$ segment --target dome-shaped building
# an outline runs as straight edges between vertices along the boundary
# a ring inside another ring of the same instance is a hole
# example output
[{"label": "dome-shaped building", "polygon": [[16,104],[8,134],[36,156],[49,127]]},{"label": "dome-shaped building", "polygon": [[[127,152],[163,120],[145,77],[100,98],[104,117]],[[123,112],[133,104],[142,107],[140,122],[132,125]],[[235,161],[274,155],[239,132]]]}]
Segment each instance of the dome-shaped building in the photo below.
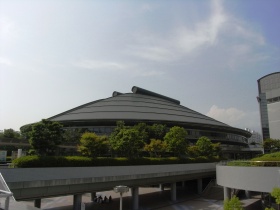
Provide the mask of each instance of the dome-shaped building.
[{"label": "dome-shaped building", "polygon": [[115,127],[117,121],[124,121],[126,125],[134,125],[140,122],[144,122],[147,124],[164,124],[168,127],[177,126],[183,127],[187,130],[188,134],[187,138],[191,141],[195,141],[202,136],[206,136],[214,142],[220,142],[222,145],[223,151],[228,154],[235,154],[241,152],[243,147],[244,148],[248,147],[247,138],[251,137],[251,133],[245,130],[232,127],[181,105],[180,106],[180,101],[155,93],[135,86],[132,89],[132,93],[125,93],[113,92],[112,97],[98,100],[85,104],[62,113],[49,118],[48,120],[57,121],[63,124],[65,128],[86,128],[90,131],[100,134],[110,134]]}]

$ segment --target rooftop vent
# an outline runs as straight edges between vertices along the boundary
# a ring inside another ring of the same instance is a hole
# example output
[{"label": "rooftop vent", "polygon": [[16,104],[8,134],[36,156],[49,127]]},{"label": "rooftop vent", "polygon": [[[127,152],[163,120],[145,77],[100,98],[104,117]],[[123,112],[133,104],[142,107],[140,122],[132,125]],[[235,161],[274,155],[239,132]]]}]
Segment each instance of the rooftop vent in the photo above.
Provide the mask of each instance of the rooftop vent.
[{"label": "rooftop vent", "polygon": [[175,103],[179,105],[180,103],[181,102],[175,99],[170,98],[166,96],[161,95],[157,93],[147,90],[146,90],[142,88],[136,87],[138,86],[133,86],[132,88],[132,92],[136,94],[141,94],[155,97],[170,101],[171,102]]},{"label": "rooftop vent", "polygon": [[124,94],[116,91],[114,91],[112,95],[114,97],[120,95]]}]

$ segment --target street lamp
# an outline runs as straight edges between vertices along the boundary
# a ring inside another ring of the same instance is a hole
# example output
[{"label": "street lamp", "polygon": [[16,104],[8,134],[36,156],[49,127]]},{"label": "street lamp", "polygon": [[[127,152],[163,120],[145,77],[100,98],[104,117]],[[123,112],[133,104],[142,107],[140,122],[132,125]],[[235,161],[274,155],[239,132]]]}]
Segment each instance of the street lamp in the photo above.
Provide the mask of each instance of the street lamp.
[{"label": "street lamp", "polygon": [[122,185],[114,187],[114,192],[119,193],[120,193],[120,210],[122,210],[122,194],[129,191],[129,188],[127,186],[123,186]]}]

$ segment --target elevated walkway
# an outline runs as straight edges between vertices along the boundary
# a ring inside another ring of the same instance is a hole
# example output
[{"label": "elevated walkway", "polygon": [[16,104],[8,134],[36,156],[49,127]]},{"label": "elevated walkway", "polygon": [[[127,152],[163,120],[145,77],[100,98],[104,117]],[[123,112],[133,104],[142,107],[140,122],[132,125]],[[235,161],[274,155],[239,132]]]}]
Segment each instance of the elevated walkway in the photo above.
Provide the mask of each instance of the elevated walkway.
[{"label": "elevated walkway", "polygon": [[6,182],[1,173],[0,174],[0,208],[6,210],[37,210],[39,209],[22,203],[17,202],[13,196],[13,194],[10,190]]},{"label": "elevated walkway", "polygon": [[55,197],[69,195],[73,195],[73,209],[77,210],[81,210],[82,196],[85,193],[91,193],[93,197],[96,192],[111,190],[116,186],[123,185],[129,187],[132,193],[132,210],[138,210],[139,206],[139,187],[157,185],[168,183],[171,189],[170,192],[171,202],[177,201],[176,188],[176,183],[189,180],[197,180],[197,186],[198,192],[202,192],[202,179],[215,176],[216,170],[216,163],[198,163],[196,164],[153,165],[133,166],[118,166],[96,167],[76,167],[54,168],[15,168],[1,169],[1,172],[12,192],[17,200],[34,200],[34,206],[40,208],[42,198]]},{"label": "elevated walkway", "polygon": [[215,175],[216,163],[200,163],[198,164],[186,164],[164,165],[127,166],[90,167],[79,167],[57,168],[17,168],[1,169],[1,172],[12,192],[17,200],[27,200],[47,197],[51,197],[67,195],[81,194],[91,192],[96,192],[110,190],[119,185],[125,185],[131,188],[134,187],[142,186],[165,183],[170,183],[179,182],[185,180],[190,180],[199,179]]}]

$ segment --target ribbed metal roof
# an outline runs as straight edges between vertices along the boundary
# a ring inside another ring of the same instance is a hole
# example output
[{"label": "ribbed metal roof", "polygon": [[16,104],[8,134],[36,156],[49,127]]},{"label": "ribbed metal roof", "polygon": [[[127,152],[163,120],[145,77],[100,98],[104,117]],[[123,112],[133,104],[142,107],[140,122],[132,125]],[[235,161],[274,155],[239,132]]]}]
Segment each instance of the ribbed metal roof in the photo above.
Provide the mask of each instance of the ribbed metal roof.
[{"label": "ribbed metal roof", "polygon": [[132,89],[132,93],[122,93],[114,91],[113,96],[108,98],[94,101],[80,106],[49,118],[49,120],[58,121],[69,126],[93,126],[102,125],[115,126],[117,121],[121,120],[128,124],[131,123],[144,122],[166,124],[170,126],[178,125],[188,128],[212,130],[233,133],[245,136],[250,137],[251,133],[242,129],[232,127],[226,124],[204,115],[181,105],[180,106],[180,101],[146,90],[135,86]]},{"label": "ribbed metal roof", "polygon": [[180,105],[180,101],[145,90],[134,86],[132,89],[134,93],[127,93],[123,94],[114,92],[112,97],[91,102],[83,105],[49,118],[51,120],[63,122],[64,121],[82,121],[115,120],[151,121],[172,122],[203,124],[218,126],[229,127],[229,126],[223,123],[201,114],[186,107]]}]

